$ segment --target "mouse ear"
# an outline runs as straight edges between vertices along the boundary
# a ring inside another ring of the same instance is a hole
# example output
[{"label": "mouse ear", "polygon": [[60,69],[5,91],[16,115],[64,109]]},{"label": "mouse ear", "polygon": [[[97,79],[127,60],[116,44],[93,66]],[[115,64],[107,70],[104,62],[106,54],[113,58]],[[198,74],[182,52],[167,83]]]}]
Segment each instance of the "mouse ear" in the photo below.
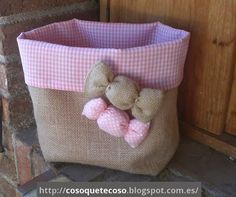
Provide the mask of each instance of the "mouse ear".
[{"label": "mouse ear", "polygon": [[133,107],[131,110],[133,116],[139,120],[143,122],[148,122],[152,120],[154,118],[158,111],[163,101],[164,92],[160,90],[147,88],[145,88],[141,90],[141,91],[138,98],[137,98]]},{"label": "mouse ear", "polygon": [[91,70],[88,74],[85,81],[85,91],[86,95],[93,98],[95,97],[99,97],[104,95],[106,88],[110,82],[112,82],[114,78],[114,74],[113,74],[111,69],[108,66],[101,62],[98,62],[93,66]]}]

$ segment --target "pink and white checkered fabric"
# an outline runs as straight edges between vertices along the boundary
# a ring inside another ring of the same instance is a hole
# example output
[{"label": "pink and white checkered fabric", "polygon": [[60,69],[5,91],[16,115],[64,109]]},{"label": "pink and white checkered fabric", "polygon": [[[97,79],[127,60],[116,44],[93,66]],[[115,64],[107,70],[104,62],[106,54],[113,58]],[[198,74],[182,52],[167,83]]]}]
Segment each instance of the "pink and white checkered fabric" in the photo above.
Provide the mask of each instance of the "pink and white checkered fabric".
[{"label": "pink and white checkered fabric", "polygon": [[95,98],[86,103],[83,110],[82,115],[86,116],[88,119],[93,120],[97,120],[98,127],[102,130],[109,134],[113,136],[120,137],[124,137],[124,140],[133,148],[137,147],[140,143],[141,144],[146,137],[147,136],[150,125],[150,123],[144,123],[136,119],[131,120],[126,112],[118,109],[112,106],[113,105],[107,106],[107,105],[105,101],[101,98]]},{"label": "pink and white checkered fabric", "polygon": [[28,85],[36,87],[72,91],[83,91],[85,78],[90,69],[96,62],[101,61],[109,65],[114,72],[118,74],[123,74],[137,81],[142,85],[146,87],[155,88],[166,90],[176,87],[180,84],[183,76],[183,69],[189,42],[190,34],[186,31],[175,29],[160,23],[161,22],[143,24],[107,23],[83,21],[75,19],[69,21],[55,23],[20,34],[17,38],[25,76],[25,81]]}]

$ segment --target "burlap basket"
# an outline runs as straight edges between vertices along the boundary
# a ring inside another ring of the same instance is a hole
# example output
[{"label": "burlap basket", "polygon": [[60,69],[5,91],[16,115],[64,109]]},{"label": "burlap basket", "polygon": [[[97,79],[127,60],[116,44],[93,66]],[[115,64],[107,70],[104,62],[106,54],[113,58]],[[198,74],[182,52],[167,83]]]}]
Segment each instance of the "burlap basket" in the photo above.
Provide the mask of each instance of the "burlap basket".
[{"label": "burlap basket", "polygon": [[[156,175],[165,167],[175,152],[178,145],[179,135],[176,109],[177,89],[182,79],[185,60],[190,36],[188,32],[169,27],[160,23],[136,24],[90,22],[75,19],[65,22],[55,23],[23,33],[17,38],[25,76],[25,81],[28,86],[32,98],[40,145],[45,159],[50,162],[70,162],[88,164],[117,169],[133,173]],[[112,136],[99,129],[95,121],[91,121],[81,115],[84,104],[89,100],[84,93],[84,81],[91,67],[98,61],[102,61],[111,67],[114,73],[125,75],[136,81],[143,87],[157,88],[165,91],[165,96],[159,112],[152,121],[148,136],[137,148],[132,148],[121,138]]]}]

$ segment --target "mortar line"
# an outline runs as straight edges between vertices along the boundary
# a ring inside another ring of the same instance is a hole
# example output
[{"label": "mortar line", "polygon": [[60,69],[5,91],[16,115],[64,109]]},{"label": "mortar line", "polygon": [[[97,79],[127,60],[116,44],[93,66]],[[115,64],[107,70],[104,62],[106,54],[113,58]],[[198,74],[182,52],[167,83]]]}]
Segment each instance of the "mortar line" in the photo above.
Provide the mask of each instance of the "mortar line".
[{"label": "mortar line", "polygon": [[20,63],[21,62],[19,54],[5,55],[1,55],[0,53],[0,64],[7,64],[15,62],[19,62]]}]

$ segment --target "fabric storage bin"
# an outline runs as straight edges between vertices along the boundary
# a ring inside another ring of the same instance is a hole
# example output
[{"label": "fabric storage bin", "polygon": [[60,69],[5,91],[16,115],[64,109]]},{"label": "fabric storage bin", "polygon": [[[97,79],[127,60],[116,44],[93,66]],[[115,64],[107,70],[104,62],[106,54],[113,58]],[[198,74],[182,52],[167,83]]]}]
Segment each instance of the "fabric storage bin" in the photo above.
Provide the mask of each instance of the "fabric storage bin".
[{"label": "fabric storage bin", "polygon": [[[190,33],[169,27],[159,22],[143,24],[110,23],[92,22],[73,19],[73,20],[51,24],[20,34],[17,39],[25,77],[25,81],[28,86],[33,103],[39,141],[45,160],[49,162],[70,162],[94,165],[117,169],[133,173],[156,175],[163,169],[175,153],[179,139],[176,104],[177,96],[177,88],[181,82],[183,75],[183,69],[189,42]],[[151,122],[147,136],[141,144],[135,148],[129,146],[122,137],[115,137],[99,129],[96,121],[92,121],[81,115],[85,104],[90,100],[84,92],[85,80],[93,65],[100,61],[109,66],[115,74],[122,74],[138,82],[140,86],[162,90],[164,94],[163,101],[159,110]]]}]

